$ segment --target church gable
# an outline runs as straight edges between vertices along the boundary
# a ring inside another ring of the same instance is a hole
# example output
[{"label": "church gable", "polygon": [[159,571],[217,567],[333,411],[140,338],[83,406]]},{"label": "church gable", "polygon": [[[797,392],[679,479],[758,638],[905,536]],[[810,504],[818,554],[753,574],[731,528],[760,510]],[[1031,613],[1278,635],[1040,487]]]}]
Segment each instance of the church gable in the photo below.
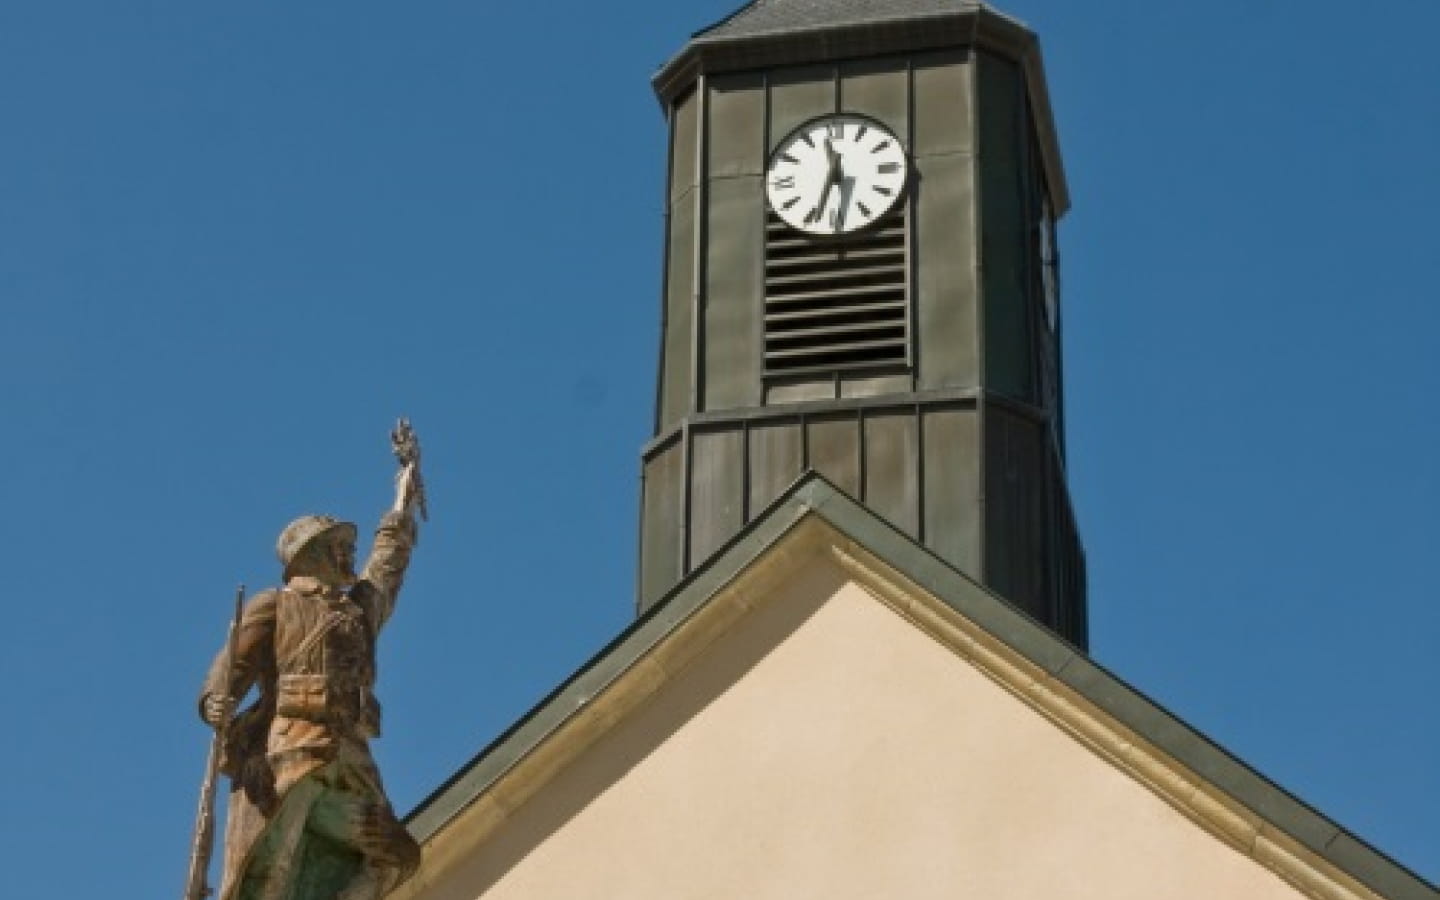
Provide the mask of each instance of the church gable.
[{"label": "church gable", "polygon": [[[817,480],[806,499],[773,511],[759,548],[736,545],[743,562],[732,572],[712,571],[704,600],[675,596],[605,655],[636,652],[536,742],[495,771],[464,804],[430,820],[425,866],[400,896],[454,900],[483,897],[950,897],[959,894],[1000,898],[1067,897],[1363,897],[1375,895],[1218,791],[871,550],[899,535],[876,532],[864,543],[832,526],[852,511],[846,500]],[[999,603],[971,584],[971,602]],[[446,808],[442,795],[427,803],[428,812]]]}]

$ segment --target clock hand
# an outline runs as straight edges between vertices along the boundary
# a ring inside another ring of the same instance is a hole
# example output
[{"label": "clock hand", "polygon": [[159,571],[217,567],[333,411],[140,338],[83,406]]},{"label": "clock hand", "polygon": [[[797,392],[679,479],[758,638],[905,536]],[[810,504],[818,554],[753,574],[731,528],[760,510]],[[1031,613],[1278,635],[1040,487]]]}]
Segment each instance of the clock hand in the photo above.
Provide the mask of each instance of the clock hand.
[{"label": "clock hand", "polygon": [[832,141],[827,137],[824,145],[829,165],[818,204],[811,211],[806,217],[806,223],[818,222],[828,202],[828,198],[832,187],[839,183],[843,174],[840,163],[840,155],[834,151]]},{"label": "clock hand", "polygon": [[838,215],[837,228],[843,227],[849,205],[854,193],[855,179],[842,176],[839,181],[840,196],[838,206]]},{"label": "clock hand", "polygon": [[819,221],[825,208],[828,203],[828,199],[833,183],[833,178],[827,175],[821,194],[816,206],[806,215],[806,221],[811,223]]},{"label": "clock hand", "polygon": [[838,231],[843,224],[850,195],[853,191],[853,179],[845,176],[843,165],[843,156],[834,150],[831,142],[827,138],[826,149],[830,159],[830,171],[828,176],[829,182],[837,188],[839,193],[836,212],[835,227]]}]

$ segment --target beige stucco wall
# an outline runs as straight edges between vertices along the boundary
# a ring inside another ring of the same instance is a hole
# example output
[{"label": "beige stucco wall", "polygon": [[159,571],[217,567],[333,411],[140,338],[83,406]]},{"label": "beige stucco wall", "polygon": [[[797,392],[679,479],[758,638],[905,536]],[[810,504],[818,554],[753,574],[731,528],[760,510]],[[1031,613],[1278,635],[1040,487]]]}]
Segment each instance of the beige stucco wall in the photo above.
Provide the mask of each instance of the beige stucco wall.
[{"label": "beige stucco wall", "polygon": [[[1293,898],[1301,895],[1274,874],[1207,832],[869,594],[824,557],[815,557],[771,597],[766,597],[708,648],[452,865],[423,871],[405,893],[426,900],[593,898],[636,900],[690,898],[927,898],[1163,900],[1167,898]],[[464,842],[464,817],[435,840]]]}]

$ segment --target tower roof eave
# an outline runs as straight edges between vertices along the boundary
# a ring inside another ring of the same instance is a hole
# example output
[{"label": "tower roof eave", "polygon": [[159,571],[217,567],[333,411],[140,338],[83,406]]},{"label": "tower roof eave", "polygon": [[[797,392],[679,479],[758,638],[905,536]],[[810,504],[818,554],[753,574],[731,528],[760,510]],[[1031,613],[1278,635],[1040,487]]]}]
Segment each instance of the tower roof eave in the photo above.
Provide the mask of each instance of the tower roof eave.
[{"label": "tower roof eave", "polygon": [[1013,59],[1023,67],[1055,214],[1062,217],[1069,207],[1070,199],[1048,94],[1038,37],[1024,24],[977,0],[902,0],[885,4],[882,11],[866,0],[755,0],[727,18],[699,32],[652,77],[652,84],[663,109],[681,97],[704,75],[949,47],[976,47]]}]

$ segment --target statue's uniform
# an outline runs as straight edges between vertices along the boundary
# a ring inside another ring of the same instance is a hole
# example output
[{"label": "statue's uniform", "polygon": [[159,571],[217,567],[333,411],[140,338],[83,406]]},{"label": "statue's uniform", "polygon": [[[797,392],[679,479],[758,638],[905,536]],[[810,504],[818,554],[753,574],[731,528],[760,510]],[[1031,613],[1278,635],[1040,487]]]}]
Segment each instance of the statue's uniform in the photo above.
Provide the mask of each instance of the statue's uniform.
[{"label": "statue's uniform", "polygon": [[227,746],[226,768],[233,781],[225,848],[225,873],[219,900],[317,900],[335,898],[375,899],[412,874],[420,851],[390,807],[366,741],[379,733],[380,710],[373,696],[376,636],[392,612],[414,541],[413,520],[391,512],[381,521],[370,557],[357,583],[346,591],[309,577],[291,577],[283,588],[255,595],[242,612],[230,685],[224,685],[224,651],[211,668],[200,701],[213,694],[241,698],[253,685],[260,699],[237,719]]}]

